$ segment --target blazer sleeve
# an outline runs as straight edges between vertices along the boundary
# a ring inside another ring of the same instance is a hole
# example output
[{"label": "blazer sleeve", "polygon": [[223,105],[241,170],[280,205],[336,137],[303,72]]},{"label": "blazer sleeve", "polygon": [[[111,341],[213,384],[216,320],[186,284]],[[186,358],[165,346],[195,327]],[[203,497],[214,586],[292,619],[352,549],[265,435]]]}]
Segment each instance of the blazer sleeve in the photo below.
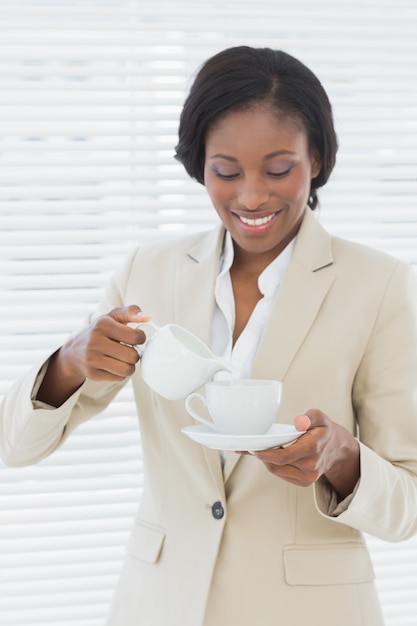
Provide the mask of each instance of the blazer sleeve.
[{"label": "blazer sleeve", "polygon": [[[408,538],[417,532],[417,279],[412,268],[399,262],[392,273],[381,299],[381,305],[355,378],[352,393],[352,398],[358,423],[361,455],[361,477],[354,495],[346,509],[333,520],[388,541],[400,541]],[[315,500],[319,511],[327,517],[331,517],[329,510],[329,492],[325,481],[321,480],[315,485]]]},{"label": "blazer sleeve", "polygon": [[[0,456],[7,465],[18,466],[30,465],[39,461],[52,453],[78,425],[105,409],[125,383],[99,383],[88,380],[63,404],[57,408],[39,407],[38,403],[34,402],[46,361],[35,365],[23,378],[15,383],[6,394],[0,406]],[[113,308],[124,305],[123,297],[129,277],[134,257],[134,253],[128,257],[120,271],[113,276],[104,293],[101,303],[96,312],[87,319],[83,325],[88,325],[92,319],[108,312]]]}]

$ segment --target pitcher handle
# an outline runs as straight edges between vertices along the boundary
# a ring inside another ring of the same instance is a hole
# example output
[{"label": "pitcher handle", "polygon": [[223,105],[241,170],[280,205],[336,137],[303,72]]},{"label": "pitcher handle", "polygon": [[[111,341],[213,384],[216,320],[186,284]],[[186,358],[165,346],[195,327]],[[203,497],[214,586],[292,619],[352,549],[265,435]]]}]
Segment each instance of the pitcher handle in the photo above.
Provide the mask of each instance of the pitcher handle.
[{"label": "pitcher handle", "polygon": [[199,415],[191,406],[191,401],[195,398],[199,399],[206,408],[207,406],[206,398],[202,394],[195,392],[193,392],[186,397],[185,404],[186,409],[189,414],[197,421],[213,429],[215,429],[213,422],[207,420]]},{"label": "pitcher handle", "polygon": [[159,328],[156,324],[151,321],[145,321],[147,322],[142,322],[137,324],[131,325],[136,329],[141,329],[144,327],[149,327],[153,329],[153,330],[152,334],[148,337],[148,336],[145,332],[145,341],[144,343],[139,345],[139,344],[134,346],[137,351],[138,352],[140,357],[141,357],[148,342],[152,337],[159,329]]}]

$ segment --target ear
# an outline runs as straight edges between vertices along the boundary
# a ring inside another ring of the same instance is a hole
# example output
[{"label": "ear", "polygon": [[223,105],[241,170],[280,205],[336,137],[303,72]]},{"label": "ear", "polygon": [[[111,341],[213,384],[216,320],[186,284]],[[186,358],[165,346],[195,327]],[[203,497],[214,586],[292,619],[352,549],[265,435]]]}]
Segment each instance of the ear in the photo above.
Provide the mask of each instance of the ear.
[{"label": "ear", "polygon": [[320,155],[317,150],[314,150],[311,155],[311,179],[313,179],[317,177],[320,173],[322,164]]}]

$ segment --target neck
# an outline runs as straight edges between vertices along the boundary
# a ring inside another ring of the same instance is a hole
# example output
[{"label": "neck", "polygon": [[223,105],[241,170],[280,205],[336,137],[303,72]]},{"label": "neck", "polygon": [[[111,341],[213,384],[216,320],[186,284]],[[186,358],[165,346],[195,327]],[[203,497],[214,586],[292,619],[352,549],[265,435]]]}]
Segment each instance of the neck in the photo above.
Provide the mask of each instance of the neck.
[{"label": "neck", "polygon": [[247,273],[247,274],[259,276],[263,271],[282,251],[274,249],[263,253],[251,253],[242,249],[233,241],[234,251],[234,257],[232,267],[232,269]]}]

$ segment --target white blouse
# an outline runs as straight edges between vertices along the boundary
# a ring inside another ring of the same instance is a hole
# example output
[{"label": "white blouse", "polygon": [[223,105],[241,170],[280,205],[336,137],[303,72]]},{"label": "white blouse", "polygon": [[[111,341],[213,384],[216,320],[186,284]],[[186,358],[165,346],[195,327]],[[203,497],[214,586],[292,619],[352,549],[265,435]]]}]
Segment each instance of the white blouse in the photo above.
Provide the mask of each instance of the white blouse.
[{"label": "white blouse", "polygon": [[[246,325],[233,347],[233,333],[235,322],[235,305],[230,273],[234,255],[233,243],[229,232],[226,232],[223,250],[220,260],[220,268],[215,287],[215,307],[212,326],[211,348],[214,354],[221,356],[231,362],[235,378],[250,378],[252,368],[262,335],[271,312],[273,302],[277,293],[284,273],[290,260],[295,242],[294,238],[285,248],[264,270],[258,278],[258,287],[263,296],[257,303]],[[230,377],[228,373],[222,372],[215,377],[221,378]]]}]

